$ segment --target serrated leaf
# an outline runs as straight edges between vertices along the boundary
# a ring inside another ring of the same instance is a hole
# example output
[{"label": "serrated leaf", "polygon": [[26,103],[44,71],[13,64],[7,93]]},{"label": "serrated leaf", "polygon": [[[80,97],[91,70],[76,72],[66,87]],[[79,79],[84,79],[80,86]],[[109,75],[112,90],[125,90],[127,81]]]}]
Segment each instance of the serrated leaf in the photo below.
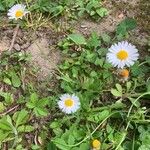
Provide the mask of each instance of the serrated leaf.
[{"label": "serrated leaf", "polygon": [[12,131],[12,125],[8,122],[6,117],[5,117],[1,119],[0,122],[0,129],[8,131]]},{"label": "serrated leaf", "polygon": [[68,143],[69,145],[73,145],[75,143],[75,139],[73,135],[71,133],[68,138]]},{"label": "serrated leaf", "polygon": [[42,98],[44,99],[40,99],[37,104],[36,106],[38,107],[42,107],[46,106],[49,102],[50,101],[46,98]]},{"label": "serrated leaf", "polygon": [[0,91],[0,96],[2,96],[7,104],[10,104],[14,101],[13,96],[11,93]]},{"label": "serrated leaf", "polygon": [[50,128],[52,128],[52,129],[60,127],[61,125],[59,121],[54,121],[50,124]]},{"label": "serrated leaf", "polygon": [[88,38],[87,46],[90,47],[95,47],[95,48],[101,45],[101,41],[100,41],[99,37],[96,32],[92,32],[92,33],[89,39]]},{"label": "serrated leaf", "polygon": [[100,58],[96,58],[95,63],[93,64],[98,65],[102,67],[104,63],[104,58],[98,59]]},{"label": "serrated leaf", "polygon": [[109,43],[110,43],[111,39],[111,37],[107,34],[102,34],[102,36],[101,36],[104,42]]},{"label": "serrated leaf", "polygon": [[90,146],[88,143],[82,143],[79,148],[79,150],[88,150]]},{"label": "serrated leaf", "polygon": [[6,140],[6,139],[10,133],[11,132],[6,131],[8,132],[1,131],[3,130],[0,130],[0,142],[4,141],[2,140]]},{"label": "serrated leaf", "polygon": [[96,13],[101,17],[103,17],[107,15],[108,13],[107,9],[105,8],[99,8],[101,9],[96,9]]},{"label": "serrated leaf", "polygon": [[70,150],[72,149],[68,146],[66,145],[68,145],[64,140],[59,138],[54,138],[56,139],[52,140],[55,145],[61,150]]},{"label": "serrated leaf", "polygon": [[37,104],[36,103],[38,100],[38,95],[36,93],[32,93],[30,97],[30,100],[33,104]]},{"label": "serrated leaf", "polygon": [[18,132],[32,132],[34,129],[34,127],[30,125],[22,125],[17,128]]},{"label": "serrated leaf", "polygon": [[47,145],[47,150],[57,150],[56,147],[53,142],[49,142]]},{"label": "serrated leaf", "polygon": [[31,103],[33,102],[28,102],[27,101],[26,106],[31,109],[35,107],[35,104]]},{"label": "serrated leaf", "polygon": [[28,112],[25,110],[20,110],[22,111],[18,112],[18,115],[16,119],[16,127],[17,127],[22,124],[26,123],[26,122],[28,118]]},{"label": "serrated leaf", "polygon": [[104,111],[94,114],[89,115],[87,118],[88,121],[90,121],[98,123],[105,119],[105,118],[109,116],[110,113],[109,110],[104,110]]}]

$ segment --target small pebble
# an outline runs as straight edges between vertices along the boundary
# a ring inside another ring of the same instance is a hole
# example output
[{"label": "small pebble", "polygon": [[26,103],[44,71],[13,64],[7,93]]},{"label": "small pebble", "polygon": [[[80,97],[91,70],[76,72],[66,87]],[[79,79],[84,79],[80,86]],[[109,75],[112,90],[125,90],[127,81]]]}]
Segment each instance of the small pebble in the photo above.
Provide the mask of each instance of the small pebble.
[{"label": "small pebble", "polygon": [[20,51],[21,49],[20,45],[18,44],[14,44],[14,48],[16,51]]}]

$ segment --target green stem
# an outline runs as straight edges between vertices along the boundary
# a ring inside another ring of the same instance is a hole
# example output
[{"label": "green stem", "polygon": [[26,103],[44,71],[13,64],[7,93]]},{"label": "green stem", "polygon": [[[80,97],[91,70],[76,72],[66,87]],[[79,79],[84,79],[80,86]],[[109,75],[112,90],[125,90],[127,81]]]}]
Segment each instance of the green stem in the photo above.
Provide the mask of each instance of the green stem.
[{"label": "green stem", "polygon": [[102,121],[93,131],[90,135],[86,136],[83,140],[76,144],[72,145],[67,145],[65,146],[74,147],[80,145],[82,143],[92,136],[100,127],[106,120],[116,113],[117,113],[119,112],[115,112],[111,114]]},{"label": "green stem", "polygon": [[141,63],[137,66],[141,66],[149,62],[147,61],[145,61]]},{"label": "green stem", "polygon": [[145,92],[147,93],[144,93],[141,95],[136,99],[135,100],[132,104],[128,112],[127,117],[128,118],[130,114],[135,103],[142,97],[146,95],[149,95],[150,93],[150,92]]},{"label": "green stem", "polygon": [[125,132],[124,132],[122,137],[118,145],[115,150],[118,150],[120,147],[123,141],[124,141],[127,134],[128,126],[129,128],[130,121],[129,121],[125,129]]},{"label": "green stem", "polygon": [[138,122],[145,123],[150,123],[150,120],[137,120],[139,121],[135,120],[130,120],[133,122],[140,123]]},{"label": "green stem", "polygon": [[118,109],[126,107],[125,106],[125,105],[121,103],[119,104],[116,103],[111,105],[101,107],[99,108],[94,108],[90,111],[98,111],[105,110],[108,109],[106,110],[111,109]]},{"label": "green stem", "polygon": [[135,132],[134,134],[132,146],[132,150],[136,149],[135,148]]},{"label": "green stem", "polygon": [[[135,103],[142,97],[146,95],[150,94],[150,92],[145,92],[147,93],[144,93],[137,98],[130,107],[129,112],[128,110],[127,118],[129,118],[131,112],[134,105],[134,103]],[[126,128],[125,129],[126,133],[123,133],[123,136],[115,150],[118,150],[123,142],[126,136],[129,125],[131,121],[130,120],[127,124]]]}]

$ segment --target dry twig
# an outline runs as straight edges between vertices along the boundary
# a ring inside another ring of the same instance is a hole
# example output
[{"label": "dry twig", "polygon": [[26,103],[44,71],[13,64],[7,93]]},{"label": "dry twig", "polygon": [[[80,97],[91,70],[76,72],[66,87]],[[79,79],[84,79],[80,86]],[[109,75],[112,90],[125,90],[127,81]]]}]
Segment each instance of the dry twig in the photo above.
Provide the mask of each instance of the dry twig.
[{"label": "dry twig", "polygon": [[15,106],[6,111],[2,113],[0,113],[0,117],[5,115],[19,107],[19,105],[15,105]]},{"label": "dry twig", "polygon": [[11,40],[11,44],[8,51],[11,51],[14,45],[16,37],[18,33],[19,28],[19,24],[17,24],[17,25],[14,32],[12,42]]}]

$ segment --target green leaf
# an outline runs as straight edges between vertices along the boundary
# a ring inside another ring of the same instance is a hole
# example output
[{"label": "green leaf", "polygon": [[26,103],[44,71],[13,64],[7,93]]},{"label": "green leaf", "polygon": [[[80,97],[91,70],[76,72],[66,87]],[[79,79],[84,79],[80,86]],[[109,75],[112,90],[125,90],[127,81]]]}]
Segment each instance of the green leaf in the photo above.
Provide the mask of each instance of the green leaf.
[{"label": "green leaf", "polygon": [[135,20],[131,18],[127,18],[121,22],[117,27],[116,31],[117,35],[121,35],[119,34],[124,35],[129,31],[132,30],[135,28],[136,28],[137,24]]},{"label": "green leaf", "polygon": [[8,78],[4,78],[3,82],[9,85],[11,85],[11,80]]},{"label": "green leaf", "polygon": [[8,132],[4,132],[3,130],[0,130],[0,142],[4,141],[2,140],[6,140],[6,139],[10,133],[11,132],[6,131]]},{"label": "green leaf", "polygon": [[38,145],[32,145],[32,150],[40,150],[42,148]]},{"label": "green leaf", "polygon": [[94,114],[89,115],[87,118],[87,120],[98,123],[105,119],[105,118],[109,116],[110,113],[109,110],[104,110],[104,111]]},{"label": "green leaf", "polygon": [[150,145],[149,144],[147,145],[142,145],[137,149],[140,150],[150,150]]},{"label": "green leaf", "polygon": [[110,108],[115,109],[121,109],[126,107],[126,104],[124,104],[119,100],[117,101],[113,104],[112,104]]},{"label": "green leaf", "polygon": [[128,93],[130,89],[132,84],[130,83],[132,82],[128,82],[126,83],[127,91]]},{"label": "green leaf", "polygon": [[135,107],[139,108],[140,106],[140,102],[138,101],[136,101],[136,99],[130,97],[128,98]]},{"label": "green leaf", "polygon": [[100,58],[96,58],[95,63],[93,64],[98,65],[102,67],[105,59],[104,58],[98,59]]},{"label": "green leaf", "polygon": [[103,17],[107,15],[108,13],[107,9],[105,8],[99,8],[101,9],[96,9],[96,13],[101,17]]},{"label": "green leaf", "polygon": [[37,117],[38,116],[47,116],[48,115],[48,111],[44,108],[35,107],[34,110],[34,111]]},{"label": "green leaf", "polygon": [[83,129],[79,129],[75,128],[74,129],[72,132],[73,135],[76,140],[82,140],[80,139],[84,138],[85,134]]},{"label": "green leaf", "polygon": [[49,142],[47,146],[47,149],[45,150],[57,150],[56,147],[53,142]]},{"label": "green leaf", "polygon": [[0,91],[0,96],[2,96],[7,104],[10,104],[14,101],[13,96],[11,93],[7,93],[6,91],[6,93],[2,91]]},{"label": "green leaf", "polygon": [[57,138],[56,138],[52,140],[55,145],[61,150],[71,150],[71,149],[68,145],[67,147],[68,143],[67,145],[66,143],[63,139]]},{"label": "green leaf", "polygon": [[20,126],[17,128],[18,132],[30,132],[34,131],[35,128],[33,126],[29,125],[23,125],[21,126]]},{"label": "green leaf", "polygon": [[114,85],[116,86],[117,90],[121,93],[122,93],[122,86],[119,84]]},{"label": "green leaf", "polygon": [[111,89],[111,93],[115,96],[117,97],[121,97],[122,95],[122,93],[121,93],[115,89]]},{"label": "green leaf", "polygon": [[3,103],[1,101],[0,104],[0,112],[3,112],[5,109],[5,107]]},{"label": "green leaf", "polygon": [[99,37],[96,32],[92,32],[92,33],[89,39],[88,38],[87,46],[90,47],[94,47],[95,48],[101,45],[101,41],[100,41]]},{"label": "green leaf", "polygon": [[21,86],[21,82],[19,76],[14,72],[11,73],[12,84],[15,88],[16,86],[16,88]]},{"label": "green leaf", "polygon": [[88,143],[82,143],[79,148],[79,150],[88,150],[90,146]]},{"label": "green leaf", "polygon": [[51,13],[53,13],[53,16],[51,17],[57,16],[63,12],[64,11],[64,7],[61,5],[59,5],[53,8],[51,8]]},{"label": "green leaf", "polygon": [[33,104],[37,104],[36,103],[38,100],[38,95],[36,93],[32,93],[30,97],[30,100]]},{"label": "green leaf", "polygon": [[0,11],[4,11],[5,9],[4,5],[0,2]]},{"label": "green leaf", "polygon": [[41,108],[46,106],[49,102],[48,98],[43,98],[39,100],[36,106],[38,107],[42,107]]},{"label": "green leaf", "polygon": [[8,122],[6,117],[3,117],[0,121],[0,129],[8,131],[12,131],[12,125]]},{"label": "green leaf", "polygon": [[150,81],[149,79],[146,83],[147,91],[148,93],[150,90]]},{"label": "green leaf", "polygon": [[131,67],[131,72],[133,76],[137,77],[138,76],[142,76],[143,74],[143,67],[141,65],[140,67],[138,63],[136,63],[132,66]]},{"label": "green leaf", "polygon": [[109,43],[110,43],[111,39],[111,37],[107,34],[102,34],[102,36],[101,36],[104,42]]},{"label": "green leaf", "polygon": [[86,44],[86,41],[83,35],[79,34],[71,34],[69,35],[68,36],[69,40],[70,39],[78,45]]},{"label": "green leaf", "polygon": [[73,145],[75,143],[75,139],[73,135],[71,133],[68,138],[68,143],[69,145]]},{"label": "green leaf", "polygon": [[28,117],[28,112],[25,110],[20,110],[22,111],[18,112],[17,111],[18,115],[16,119],[16,127],[18,127],[18,126],[27,122],[29,115]]},{"label": "green leaf", "polygon": [[53,128],[57,128],[61,126],[61,123],[58,121],[54,121],[50,124],[50,128],[55,129]]},{"label": "green leaf", "polygon": [[150,66],[150,56],[146,56],[146,61]]},{"label": "green leaf", "polygon": [[31,102],[27,102],[26,105],[29,109],[32,109],[37,106]]}]

